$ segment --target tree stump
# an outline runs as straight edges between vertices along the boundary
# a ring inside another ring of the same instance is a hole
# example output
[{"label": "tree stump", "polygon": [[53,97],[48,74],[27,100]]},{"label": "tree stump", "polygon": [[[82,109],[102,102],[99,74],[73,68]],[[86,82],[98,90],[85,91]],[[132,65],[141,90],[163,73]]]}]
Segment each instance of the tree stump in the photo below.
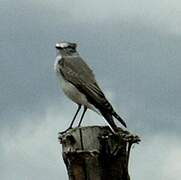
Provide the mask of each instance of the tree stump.
[{"label": "tree stump", "polygon": [[131,180],[128,172],[128,166],[130,150],[133,143],[137,143],[140,141],[139,137],[128,132],[120,128],[119,132],[117,134],[113,134],[108,126],[104,127],[100,126],[90,126],[88,127],[83,127],[71,129],[62,134],[60,134],[59,138],[63,148],[63,153],[62,151],[64,161],[68,172],[69,180]]}]

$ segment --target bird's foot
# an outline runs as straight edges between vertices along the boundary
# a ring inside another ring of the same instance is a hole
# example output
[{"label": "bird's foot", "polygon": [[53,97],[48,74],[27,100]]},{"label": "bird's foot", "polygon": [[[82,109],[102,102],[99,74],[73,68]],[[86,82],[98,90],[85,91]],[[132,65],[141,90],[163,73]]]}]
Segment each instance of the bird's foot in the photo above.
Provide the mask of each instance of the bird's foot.
[{"label": "bird's foot", "polygon": [[70,127],[65,130],[58,133],[59,135],[63,135],[64,134],[71,129],[73,128],[71,127]]},{"label": "bird's foot", "polygon": [[141,140],[139,136],[135,134],[133,134],[130,132],[125,130],[121,132],[122,139],[125,141],[133,144],[134,143],[139,143]]}]

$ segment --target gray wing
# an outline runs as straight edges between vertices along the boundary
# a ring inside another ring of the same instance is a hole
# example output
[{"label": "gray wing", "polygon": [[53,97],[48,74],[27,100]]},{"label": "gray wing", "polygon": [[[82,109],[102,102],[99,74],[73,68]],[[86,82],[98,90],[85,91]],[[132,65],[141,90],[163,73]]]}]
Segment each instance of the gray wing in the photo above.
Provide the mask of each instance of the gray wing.
[{"label": "gray wing", "polygon": [[95,77],[92,71],[84,61],[79,57],[69,58],[63,59],[60,67],[60,71],[65,79],[71,83],[79,89],[82,93],[86,95],[87,99],[97,108],[108,112],[112,114],[113,110],[112,106],[110,104],[107,100],[104,94],[98,85],[95,79]]}]

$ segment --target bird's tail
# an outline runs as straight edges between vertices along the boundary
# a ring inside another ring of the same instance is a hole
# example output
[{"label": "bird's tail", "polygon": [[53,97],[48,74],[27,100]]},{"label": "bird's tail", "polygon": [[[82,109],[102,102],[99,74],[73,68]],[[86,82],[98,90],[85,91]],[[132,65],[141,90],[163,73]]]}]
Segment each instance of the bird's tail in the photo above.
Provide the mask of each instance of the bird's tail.
[{"label": "bird's tail", "polygon": [[112,115],[126,128],[127,128],[127,126],[123,119],[114,111]]},{"label": "bird's tail", "polygon": [[114,132],[118,132],[118,128],[114,122],[112,115],[109,115],[111,114],[101,112],[102,116],[106,119],[111,128]]}]

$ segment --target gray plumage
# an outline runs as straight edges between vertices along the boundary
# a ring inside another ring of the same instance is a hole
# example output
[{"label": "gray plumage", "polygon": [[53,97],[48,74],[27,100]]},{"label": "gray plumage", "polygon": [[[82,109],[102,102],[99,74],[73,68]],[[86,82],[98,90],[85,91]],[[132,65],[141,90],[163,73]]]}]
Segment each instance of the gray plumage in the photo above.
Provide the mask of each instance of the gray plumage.
[{"label": "gray plumage", "polygon": [[[92,70],[89,67],[83,60],[79,55],[76,50],[76,44],[74,43],[62,42],[58,44],[56,44],[56,48],[58,49],[58,53],[55,64],[55,69],[59,78],[61,80],[62,87],[65,93],[68,97],[79,105],[84,105],[85,108],[89,108],[95,111],[99,111],[108,122],[114,131],[117,131],[117,127],[114,122],[113,120],[113,116],[119,120],[122,124],[122,125],[126,127],[125,123],[114,110],[113,108],[106,98],[104,94],[100,88],[96,80]],[[85,100],[80,100],[83,99]]]}]

